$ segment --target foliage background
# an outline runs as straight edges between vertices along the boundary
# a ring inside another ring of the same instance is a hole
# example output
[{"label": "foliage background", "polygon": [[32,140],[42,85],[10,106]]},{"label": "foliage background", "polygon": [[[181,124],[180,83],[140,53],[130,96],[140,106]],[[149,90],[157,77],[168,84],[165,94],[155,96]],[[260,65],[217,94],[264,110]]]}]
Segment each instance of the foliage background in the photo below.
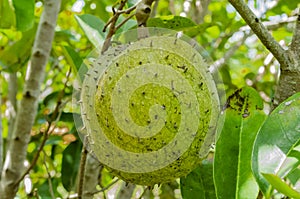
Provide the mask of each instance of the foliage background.
[{"label": "foliage background", "polygon": [[[110,0],[62,0],[62,2],[55,29],[55,35],[49,60],[46,66],[46,76],[41,88],[38,107],[38,113],[31,131],[31,136],[27,151],[26,168],[30,165],[39,150],[41,143],[45,143],[33,168],[25,177],[18,190],[17,198],[31,197],[52,198],[70,198],[76,195],[77,191],[76,187],[82,147],[81,141],[74,125],[71,103],[72,83],[83,60],[94,48],[105,40],[106,33],[102,33],[102,28],[112,15],[111,9],[116,1]],[[235,10],[227,1],[207,0],[200,1],[192,0],[161,0],[155,5],[154,19],[149,19],[148,26],[160,26],[180,31],[195,39],[205,49],[203,53],[208,63],[219,69],[222,75],[227,95],[232,94],[235,90],[244,86],[250,86],[256,90],[263,100],[265,114],[270,112],[275,89],[279,76],[279,63],[257,38]],[[22,97],[24,82],[34,40],[35,33],[43,10],[44,1],[15,1],[1,0],[0,5],[0,67],[1,73],[0,80],[2,132],[3,141],[2,148],[5,153],[11,140],[18,104]],[[283,47],[287,47],[292,39],[296,18],[296,9],[299,5],[299,1],[289,0],[248,0],[247,4],[266,26],[274,37]],[[181,198],[179,180],[169,184],[165,184],[151,191],[142,186],[128,185],[121,181],[116,179],[100,165],[90,160],[95,165],[98,183],[97,188],[91,190],[98,198],[127,198],[126,194],[149,198]],[[205,189],[195,193],[191,192],[181,194],[187,198],[193,198],[187,194],[198,194],[202,191],[206,193],[207,198],[214,198],[214,187],[212,183],[212,155],[203,164],[206,172],[195,173],[202,178]],[[122,31],[135,27],[136,23],[133,18],[118,30]],[[135,4],[136,0],[128,0],[128,7]],[[196,178],[192,176],[190,180],[181,180],[190,184]],[[93,37],[91,33],[96,33],[97,37]],[[173,17],[182,16],[187,18]]]}]

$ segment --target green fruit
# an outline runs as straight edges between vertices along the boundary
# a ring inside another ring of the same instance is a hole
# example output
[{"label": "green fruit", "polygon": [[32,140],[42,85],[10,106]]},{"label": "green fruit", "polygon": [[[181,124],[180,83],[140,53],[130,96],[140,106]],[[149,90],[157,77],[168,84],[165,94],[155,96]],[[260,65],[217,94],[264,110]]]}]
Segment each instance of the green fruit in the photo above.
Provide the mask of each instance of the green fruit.
[{"label": "green fruit", "polygon": [[186,175],[195,168],[207,154],[214,139],[214,133],[219,111],[219,103],[215,84],[200,54],[186,41],[170,36],[152,36],[130,44],[113,47],[97,59],[87,74],[82,87],[81,97],[83,102],[81,108],[84,124],[86,128],[90,147],[95,155],[111,172],[125,181],[137,184],[152,186],[152,185],[167,182]]}]

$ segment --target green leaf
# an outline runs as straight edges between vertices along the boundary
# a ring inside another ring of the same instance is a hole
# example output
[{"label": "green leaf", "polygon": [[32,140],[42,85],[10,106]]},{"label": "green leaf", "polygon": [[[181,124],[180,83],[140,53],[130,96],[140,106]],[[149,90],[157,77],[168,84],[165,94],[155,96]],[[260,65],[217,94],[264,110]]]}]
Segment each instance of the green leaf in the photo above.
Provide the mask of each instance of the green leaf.
[{"label": "green leaf", "polygon": [[59,30],[61,31],[56,31],[55,34],[55,42],[68,42],[70,40],[78,41],[78,39],[76,39],[75,35],[69,30]]},{"label": "green leaf", "polygon": [[34,11],[35,1],[33,0],[26,0],[26,2],[23,1],[25,0],[13,0],[13,5],[15,10],[16,18],[16,25],[18,30],[22,31],[26,31],[30,29],[34,24]]},{"label": "green leaf", "polygon": [[300,191],[300,168],[297,168],[291,172],[287,175],[287,177],[290,183],[295,187],[296,187],[296,190]]},{"label": "green leaf", "polygon": [[300,199],[300,193],[296,191],[284,182],[279,176],[272,174],[262,173],[262,174],[267,181],[278,191],[286,196],[296,199]]},{"label": "green leaf", "polygon": [[51,196],[50,190],[54,192],[53,194],[58,197],[59,196],[60,196],[59,192],[57,190],[58,184],[58,180],[56,178],[52,178],[50,181],[51,183],[51,187],[49,184],[49,180],[48,179],[44,181],[44,183],[39,186],[38,189],[38,196],[39,194],[40,198],[47,199],[52,199],[52,194]]},{"label": "green leaf", "polygon": [[23,33],[22,37],[20,40],[16,42],[12,45],[6,48],[2,51],[0,51],[0,66],[4,68],[9,71],[13,71],[15,72],[26,62],[27,62],[31,54],[31,49],[34,41],[34,37],[36,30],[36,26],[33,27],[33,28]]},{"label": "green leaf", "polygon": [[97,17],[94,16],[89,14],[83,14],[85,15],[75,16],[75,17],[80,26],[89,40],[96,48],[102,45],[104,41],[105,37],[104,31],[103,33],[102,30],[105,24],[102,20]]},{"label": "green leaf", "polygon": [[74,187],[76,184],[76,179],[80,162],[82,144],[79,140],[75,140],[77,141],[71,143],[67,146],[63,152],[62,163],[62,168],[61,173],[62,183],[64,187],[67,191],[71,191]]},{"label": "green leaf", "polygon": [[266,197],[270,197],[272,194],[272,188],[270,184],[261,173],[275,174],[282,178],[286,176],[296,168],[300,163],[300,158],[299,154],[300,148],[300,123],[299,125],[300,117],[300,93],[297,93],[280,104],[271,114],[267,119],[257,136],[254,147],[252,161],[252,166],[254,175],[262,191]]},{"label": "green leaf", "polygon": [[214,180],[218,199],[219,198],[256,198],[259,190],[251,171],[251,161],[252,147],[257,133],[265,119],[266,116],[262,110],[263,106],[262,100],[256,90],[250,87],[245,87],[238,90],[229,96],[225,113],[226,114],[223,129],[217,141],[214,163]]},{"label": "green leaf", "polygon": [[8,28],[8,29],[14,26],[15,26],[16,22],[15,15],[13,8],[13,6],[11,5],[9,0],[1,0],[0,3],[0,28]]},{"label": "green leaf", "polygon": [[194,170],[188,175],[186,177],[182,177],[180,180],[180,185],[182,197],[185,199],[197,198],[198,199],[215,199],[216,197],[215,189],[213,179],[213,166],[212,162],[205,160],[204,160],[201,165]]},{"label": "green leaf", "polygon": [[[83,81],[84,77],[84,73],[85,75],[88,69],[84,62],[83,61],[83,60],[75,50],[69,46],[63,46],[63,52],[66,58],[66,59],[71,66],[75,75],[77,75],[78,74],[81,81]],[[81,71],[78,73],[79,69]]]},{"label": "green leaf", "polygon": [[155,18],[150,18],[147,22],[147,26],[150,27],[158,27],[170,29],[177,30],[182,30],[189,27],[193,27],[196,26],[195,22],[194,22],[190,19],[185,17],[169,15],[170,16],[163,16]]}]

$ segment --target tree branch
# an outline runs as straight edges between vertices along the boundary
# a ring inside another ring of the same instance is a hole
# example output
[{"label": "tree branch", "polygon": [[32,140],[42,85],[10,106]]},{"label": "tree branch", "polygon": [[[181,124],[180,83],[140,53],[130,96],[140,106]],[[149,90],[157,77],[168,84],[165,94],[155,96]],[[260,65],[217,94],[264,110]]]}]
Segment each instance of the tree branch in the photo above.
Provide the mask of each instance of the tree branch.
[{"label": "tree branch", "polygon": [[127,0],[123,0],[125,1],[121,1],[117,11],[116,12],[113,10],[114,11],[114,15],[106,24],[103,29],[103,31],[104,33],[109,24],[110,25],[108,34],[107,35],[101,51],[101,53],[104,53],[109,47],[111,43],[111,39],[117,30],[116,28],[116,24],[119,17],[122,13],[122,10],[126,4]]},{"label": "tree branch", "polygon": [[300,51],[300,18],[299,7],[298,10],[298,15],[296,23],[296,25],[294,33],[290,47],[288,51],[290,57],[292,61],[291,65],[285,68],[281,68],[280,79],[278,87],[276,92],[275,99],[273,105],[275,105],[271,108],[275,108],[279,103],[283,101],[290,96],[300,91]]},{"label": "tree branch", "polygon": [[297,22],[296,20],[296,25],[294,33],[290,47],[290,53],[291,51],[293,58],[294,56],[293,60],[294,60],[299,63],[298,64],[294,64],[294,66],[296,66],[300,67],[300,62],[299,64],[300,58],[300,13],[298,13]]},{"label": "tree branch", "polygon": [[11,141],[14,127],[15,123],[16,116],[17,110],[17,102],[16,98],[18,89],[18,80],[16,72],[12,73],[11,72],[8,76],[8,99],[7,106],[9,122],[8,123],[8,128],[7,143],[6,148],[9,148],[9,145]]},{"label": "tree branch", "polygon": [[40,87],[44,79],[45,68],[52,46],[52,40],[53,40],[57,17],[60,7],[61,0],[44,0],[44,10],[41,17],[36,35],[31,58],[27,71],[27,76],[23,93],[23,97],[20,104],[20,107],[17,114],[15,126],[13,133],[13,138],[7,153],[3,171],[2,173],[1,186],[3,189],[3,193],[0,193],[1,197],[4,199],[14,198],[19,185],[15,183],[20,177],[24,169],[24,161],[26,158],[27,147],[30,139],[30,133],[36,116],[38,105],[38,100],[40,92]]},{"label": "tree branch", "polygon": [[235,8],[242,17],[261,41],[267,49],[271,52],[281,65],[282,68],[286,68],[290,66],[291,64],[288,53],[279,45],[268,31],[267,29],[251,10],[243,0],[229,0],[229,1]]},{"label": "tree branch", "polygon": [[64,87],[60,92],[58,96],[58,97],[55,108],[48,122],[48,126],[44,133],[43,138],[38,150],[33,159],[30,165],[26,170],[16,182],[16,184],[19,184],[24,178],[35,166],[40,156],[41,152],[43,152],[45,144],[49,137],[52,133],[55,128],[55,121],[56,123],[59,119],[60,118],[63,107],[62,106],[62,100],[64,96],[66,88],[67,88],[67,84],[69,80],[71,72],[71,68],[67,74],[67,79],[65,83],[64,82]]},{"label": "tree branch", "polygon": [[103,168],[103,167],[95,157],[90,153],[88,153],[87,156],[86,164],[85,169],[85,175],[83,187],[84,192],[83,193],[83,198],[87,199],[91,199],[96,197],[90,193],[94,193],[97,189],[97,185],[99,184],[100,175]]}]

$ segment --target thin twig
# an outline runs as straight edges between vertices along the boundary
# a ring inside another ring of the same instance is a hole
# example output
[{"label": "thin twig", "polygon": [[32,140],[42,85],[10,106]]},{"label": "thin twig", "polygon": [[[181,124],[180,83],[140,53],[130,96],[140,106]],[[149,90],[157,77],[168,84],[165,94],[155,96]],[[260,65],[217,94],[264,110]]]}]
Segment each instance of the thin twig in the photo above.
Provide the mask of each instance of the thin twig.
[{"label": "thin twig", "polygon": [[117,30],[122,26],[130,19],[136,14],[134,13],[131,14],[126,18],[119,24],[117,25],[115,29]]},{"label": "thin twig", "polygon": [[39,159],[40,153],[41,153],[46,142],[50,133],[53,129],[53,127],[51,130],[52,124],[53,123],[48,123],[48,126],[45,132],[44,133],[42,142],[30,165],[19,179],[14,183],[18,184],[22,181],[27,174],[33,169],[36,164],[38,159]]},{"label": "thin twig", "polygon": [[45,151],[43,149],[42,151],[44,155],[44,156],[43,160],[44,164],[48,177],[47,180],[48,178],[49,189],[52,199],[55,199],[55,195],[53,189],[53,187],[51,179],[52,178],[47,165],[46,160],[46,156],[47,156]]},{"label": "thin twig", "polygon": [[229,1],[235,8],[242,17],[261,41],[268,50],[270,51],[283,67],[288,67],[291,63],[287,52],[279,45],[268,31],[267,29],[262,23],[259,18],[255,15],[244,1],[245,0],[229,0]]},{"label": "thin twig", "polygon": [[244,34],[243,38],[240,40],[228,50],[226,51],[225,55],[221,58],[217,60],[211,65],[209,69],[211,73],[213,73],[215,72],[224,65],[239,48],[242,44],[243,45],[246,40],[249,36],[251,34]]},{"label": "thin twig", "polygon": [[52,133],[55,127],[55,121],[58,121],[61,115],[61,113],[60,109],[62,109],[62,97],[63,99],[65,92],[66,87],[67,89],[67,83],[68,83],[71,72],[71,68],[70,68],[66,78],[67,78],[66,82],[64,83],[64,87],[61,91],[58,96],[58,100],[57,101],[56,106],[50,119],[48,122],[48,126],[43,135],[43,139],[38,150],[33,159],[30,165],[23,174],[16,182],[15,184],[18,185],[24,178],[34,167],[35,166],[44,147],[49,137]]},{"label": "thin twig", "polygon": [[106,191],[107,190],[112,186],[118,182],[120,180],[118,179],[115,180],[105,187],[100,190],[96,191],[90,194],[92,195],[102,192]]},{"label": "thin twig", "polygon": [[116,27],[116,23],[119,17],[122,13],[120,11],[123,9],[127,2],[127,0],[122,0],[124,1],[121,1],[117,11],[115,12],[114,13],[113,17],[108,21],[104,27],[103,31],[105,31],[108,26],[109,26],[109,31],[107,35],[102,48],[101,53],[104,53],[109,47],[111,43],[111,39],[113,35],[114,35],[117,30]]}]

